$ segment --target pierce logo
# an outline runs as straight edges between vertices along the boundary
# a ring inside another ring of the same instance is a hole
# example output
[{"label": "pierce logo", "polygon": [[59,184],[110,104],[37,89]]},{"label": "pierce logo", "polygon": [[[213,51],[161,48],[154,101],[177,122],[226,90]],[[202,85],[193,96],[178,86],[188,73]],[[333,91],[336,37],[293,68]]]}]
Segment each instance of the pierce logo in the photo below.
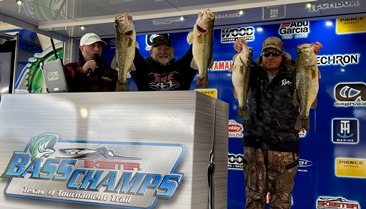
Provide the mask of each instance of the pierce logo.
[{"label": "pierce logo", "polygon": [[10,179],[4,193],[8,196],[75,203],[99,205],[122,208],[152,208],[160,198],[169,199],[174,195],[180,185],[183,178],[183,174],[173,172],[182,156],[184,151],[182,145],[176,144],[142,143],[133,143],[98,141],[60,140],[57,134],[45,133],[31,139],[24,151],[15,151],[5,171],[1,177]]}]

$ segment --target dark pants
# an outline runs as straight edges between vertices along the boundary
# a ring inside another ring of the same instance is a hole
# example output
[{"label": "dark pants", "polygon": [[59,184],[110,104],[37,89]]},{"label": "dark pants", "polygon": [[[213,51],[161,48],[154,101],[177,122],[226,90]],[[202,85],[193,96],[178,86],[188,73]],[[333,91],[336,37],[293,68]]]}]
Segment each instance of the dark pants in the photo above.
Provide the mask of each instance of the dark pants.
[{"label": "dark pants", "polygon": [[266,209],[266,199],[267,193],[270,193],[270,198],[269,203],[271,209],[289,209],[291,206],[291,194],[290,194],[294,187],[294,179],[297,172],[299,156],[299,153],[273,151],[269,150],[264,150],[260,148],[244,147],[244,174],[246,197],[246,204],[245,209]]}]

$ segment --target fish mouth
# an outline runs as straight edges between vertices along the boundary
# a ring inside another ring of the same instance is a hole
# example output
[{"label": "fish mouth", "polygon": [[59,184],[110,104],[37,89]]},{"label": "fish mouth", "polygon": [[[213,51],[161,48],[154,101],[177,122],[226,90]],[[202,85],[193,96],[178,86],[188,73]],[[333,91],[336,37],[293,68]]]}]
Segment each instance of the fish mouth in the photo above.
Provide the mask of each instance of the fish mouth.
[{"label": "fish mouth", "polygon": [[197,24],[197,30],[202,33],[206,33],[208,31],[206,29],[202,27]]},{"label": "fish mouth", "polygon": [[124,33],[126,36],[131,36],[133,34],[133,30],[131,30]]}]

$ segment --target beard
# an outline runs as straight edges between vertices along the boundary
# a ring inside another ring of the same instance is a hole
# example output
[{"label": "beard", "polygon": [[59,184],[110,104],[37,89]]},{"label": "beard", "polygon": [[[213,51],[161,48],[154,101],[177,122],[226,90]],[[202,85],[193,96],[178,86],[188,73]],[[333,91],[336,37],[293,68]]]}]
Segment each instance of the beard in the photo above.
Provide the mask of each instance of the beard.
[{"label": "beard", "polygon": [[173,56],[162,56],[160,57],[152,56],[153,60],[157,62],[158,62],[164,66],[165,66],[175,57]]}]

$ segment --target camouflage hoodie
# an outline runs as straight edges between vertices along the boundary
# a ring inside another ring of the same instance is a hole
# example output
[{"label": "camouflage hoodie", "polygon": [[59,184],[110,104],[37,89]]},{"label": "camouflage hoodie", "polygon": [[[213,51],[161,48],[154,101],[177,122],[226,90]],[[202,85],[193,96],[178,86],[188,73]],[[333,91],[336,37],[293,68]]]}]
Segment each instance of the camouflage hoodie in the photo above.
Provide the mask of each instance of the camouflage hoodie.
[{"label": "camouflage hoodie", "polygon": [[254,147],[277,151],[295,152],[299,152],[299,140],[298,131],[294,129],[295,124],[299,111],[292,103],[292,99],[295,86],[295,80],[296,76],[294,67],[287,69],[283,65],[271,82],[269,81],[266,70],[263,69],[259,63],[259,59],[253,62],[250,75],[250,85],[251,93],[248,101],[250,113],[250,118],[248,121],[244,121],[244,129],[245,133],[243,141],[244,146]]}]

